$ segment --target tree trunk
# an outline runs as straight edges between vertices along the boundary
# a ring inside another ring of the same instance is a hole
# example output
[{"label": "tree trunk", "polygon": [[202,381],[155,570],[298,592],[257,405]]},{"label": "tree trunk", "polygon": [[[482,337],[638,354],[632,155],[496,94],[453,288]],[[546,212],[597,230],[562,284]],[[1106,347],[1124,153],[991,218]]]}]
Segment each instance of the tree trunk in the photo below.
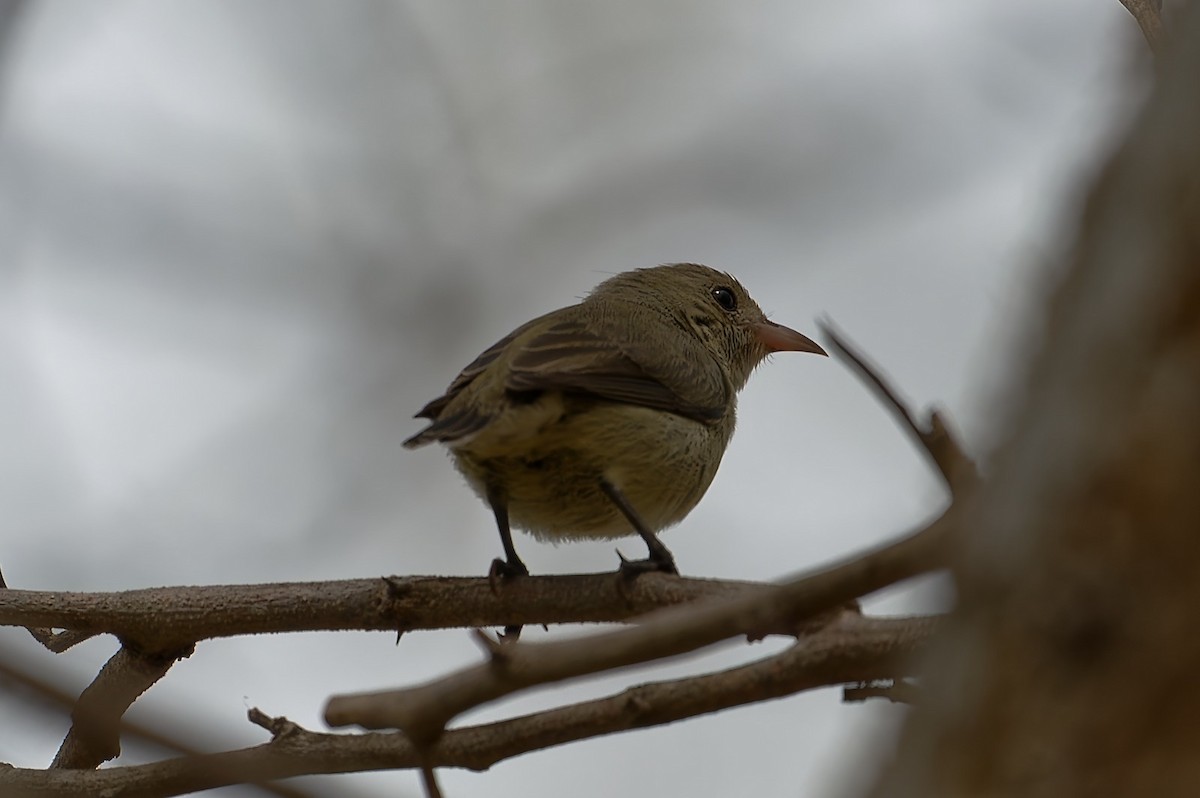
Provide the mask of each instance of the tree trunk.
[{"label": "tree trunk", "polygon": [[1047,312],[1040,351],[1033,355],[986,482],[970,505],[971,523],[958,572],[961,602],[954,625],[928,667],[926,702],[911,714],[894,756],[875,784],[873,796],[1200,796],[1200,413],[1200,12],[1193,4],[1168,43],[1158,84],[1124,142],[1099,177],[1085,209],[1073,255]]}]

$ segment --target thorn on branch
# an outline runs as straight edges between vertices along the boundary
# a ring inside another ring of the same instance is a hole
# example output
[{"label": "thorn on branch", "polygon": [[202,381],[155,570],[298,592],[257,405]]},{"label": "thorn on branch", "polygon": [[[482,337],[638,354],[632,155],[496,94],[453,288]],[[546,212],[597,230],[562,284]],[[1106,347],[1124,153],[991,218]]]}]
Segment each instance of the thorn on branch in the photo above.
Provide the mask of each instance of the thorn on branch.
[{"label": "thorn on branch", "polygon": [[442,798],[442,794],[436,776],[434,768],[426,762],[421,766],[422,780],[427,798]]},{"label": "thorn on branch", "polygon": [[57,631],[53,629],[38,627],[27,627],[27,630],[36,641],[52,653],[62,653],[78,644],[96,636],[96,633],[73,630]]},{"label": "thorn on branch", "polygon": [[[484,650],[493,665],[500,666],[508,663],[511,658],[512,647],[516,641],[514,636],[506,635],[499,640],[494,640],[485,632],[478,628],[471,629],[471,634],[476,643]],[[508,637],[513,637],[512,642],[505,642]]]},{"label": "thorn on branch", "polygon": [[412,594],[414,590],[411,580],[403,577],[395,576],[385,576],[381,578],[385,585],[387,601],[394,603],[403,600]]},{"label": "thorn on branch", "polygon": [[385,586],[385,595],[381,603],[381,613],[396,618],[396,646],[404,635],[409,630],[410,624],[403,619],[403,614],[400,610],[399,605],[410,597],[414,591],[414,587],[410,579],[396,576],[385,576],[381,578]]},{"label": "thorn on branch", "polygon": [[[27,626],[25,628],[38,643],[53,653],[61,653],[78,644],[97,635],[93,632],[82,632],[74,630],[68,630],[56,631],[55,628]],[[0,589],[9,589],[2,573],[0,573]]]}]

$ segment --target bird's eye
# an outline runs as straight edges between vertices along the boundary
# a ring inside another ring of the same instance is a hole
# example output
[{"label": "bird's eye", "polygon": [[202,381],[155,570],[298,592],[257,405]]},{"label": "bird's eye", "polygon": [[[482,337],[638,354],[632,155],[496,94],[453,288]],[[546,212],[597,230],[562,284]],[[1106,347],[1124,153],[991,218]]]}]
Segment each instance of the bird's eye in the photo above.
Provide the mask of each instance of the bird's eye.
[{"label": "bird's eye", "polygon": [[734,311],[737,306],[737,302],[736,297],[731,289],[727,287],[717,287],[712,290],[712,296],[721,308],[728,312]]}]

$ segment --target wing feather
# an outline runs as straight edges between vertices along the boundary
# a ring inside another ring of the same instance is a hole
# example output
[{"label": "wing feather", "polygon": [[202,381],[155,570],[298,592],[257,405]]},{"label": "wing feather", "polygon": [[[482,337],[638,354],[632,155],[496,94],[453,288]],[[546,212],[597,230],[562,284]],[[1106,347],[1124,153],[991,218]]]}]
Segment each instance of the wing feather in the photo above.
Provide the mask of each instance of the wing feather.
[{"label": "wing feather", "polygon": [[[506,406],[505,397],[497,396],[490,402],[473,401],[471,386],[489,369],[507,370],[496,382],[510,397],[552,390],[574,393],[666,411],[706,423],[716,423],[728,412],[734,390],[717,362],[696,337],[675,327],[668,318],[641,305],[631,304],[604,315],[578,305],[552,312],[519,327],[483,352],[457,376],[444,394],[428,403],[416,414],[434,423],[404,442],[410,448],[436,441],[454,441],[482,430]],[[500,357],[507,352],[512,354],[505,363]]]}]

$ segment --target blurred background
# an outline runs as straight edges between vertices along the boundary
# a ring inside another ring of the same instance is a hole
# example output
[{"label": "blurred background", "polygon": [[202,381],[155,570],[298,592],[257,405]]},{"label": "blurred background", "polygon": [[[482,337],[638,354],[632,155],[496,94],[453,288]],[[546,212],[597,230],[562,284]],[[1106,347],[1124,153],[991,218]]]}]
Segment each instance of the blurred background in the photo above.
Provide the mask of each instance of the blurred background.
[{"label": "blurred background", "polygon": [[[284,2],[277,0],[42,2],[0,4],[0,563],[11,587],[80,590],[423,574],[483,574],[500,547],[491,518],[439,450],[403,451],[398,444],[421,426],[409,417],[482,349],[531,316],[571,303],[611,273],[664,262],[699,261],[736,274],[776,320],[815,335],[815,318],[829,316],[874,357],[916,403],[946,406],[975,451],[985,452],[1005,411],[1001,388],[1038,332],[1038,311],[1096,162],[1119,134],[1151,71],[1137,27],[1116,0],[773,2]],[[759,370],[742,396],[739,430],[707,499],[665,539],[687,575],[773,580],[897,535],[938,510],[946,500],[930,469],[881,406],[837,361],[782,354]],[[833,690],[527,755],[482,773],[442,772],[447,795],[672,794],[840,795],[854,791],[904,710],[886,705],[841,705]],[[129,715],[216,751],[267,739],[243,718],[251,705],[317,729],[327,695],[413,683],[479,659],[465,631],[436,633],[299,635],[207,642],[140,700]],[[67,714],[0,677],[0,762],[45,767],[69,725]],[[776,641],[507,701],[460,720],[470,723],[616,691],[624,685],[766,656]],[[56,658],[18,630],[0,629],[0,660],[78,692],[115,648],[103,637]],[[550,546],[519,536],[517,546],[534,573],[612,570],[617,558],[609,542]],[[419,795],[411,773],[386,773],[293,781],[312,795]],[[870,610],[896,613],[945,605],[944,591],[929,585],[874,598]],[[163,754],[130,742],[122,762],[147,761]]]}]

